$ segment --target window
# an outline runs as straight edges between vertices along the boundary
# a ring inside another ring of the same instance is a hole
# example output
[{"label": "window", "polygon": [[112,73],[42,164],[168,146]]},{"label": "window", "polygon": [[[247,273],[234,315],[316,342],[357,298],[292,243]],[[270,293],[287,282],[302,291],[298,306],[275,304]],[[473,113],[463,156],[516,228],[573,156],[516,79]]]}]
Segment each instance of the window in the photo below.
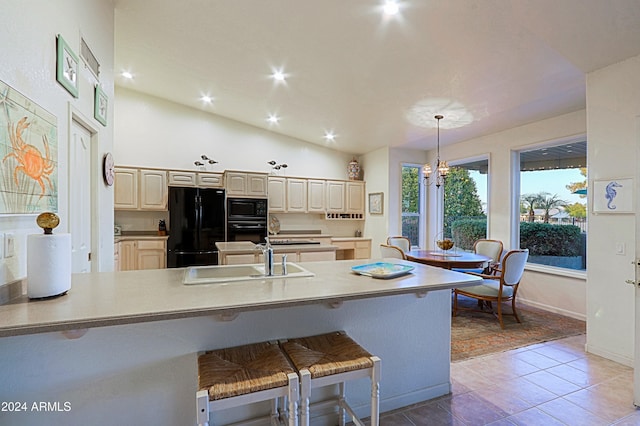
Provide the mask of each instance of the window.
[{"label": "window", "polygon": [[488,158],[473,160],[452,164],[444,185],[444,220],[443,231],[444,237],[453,239],[457,247],[464,250],[471,251],[476,240],[487,237],[487,218],[486,214],[488,207],[487,187],[488,183]]},{"label": "window", "polygon": [[420,246],[421,237],[424,227],[422,193],[422,185],[420,185],[422,178],[422,165],[416,165],[402,164],[402,171],[402,235],[409,238],[412,246]]},{"label": "window", "polygon": [[521,248],[528,248],[530,253],[528,262],[556,267],[578,270],[586,270],[587,202],[587,177],[586,161],[587,141],[576,141],[519,152],[520,172],[520,198],[519,243]]}]

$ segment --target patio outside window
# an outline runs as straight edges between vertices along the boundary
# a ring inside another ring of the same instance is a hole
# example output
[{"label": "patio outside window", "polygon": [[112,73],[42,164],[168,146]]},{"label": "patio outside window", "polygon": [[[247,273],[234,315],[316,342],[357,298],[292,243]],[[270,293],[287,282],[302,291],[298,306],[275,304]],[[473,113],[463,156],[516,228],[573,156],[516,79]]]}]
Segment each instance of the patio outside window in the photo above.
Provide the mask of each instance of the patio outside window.
[{"label": "patio outside window", "polygon": [[577,270],[586,270],[587,208],[587,197],[586,140],[553,146],[549,146],[520,152],[520,218],[519,223],[520,247],[531,250],[528,262],[562,268]]}]

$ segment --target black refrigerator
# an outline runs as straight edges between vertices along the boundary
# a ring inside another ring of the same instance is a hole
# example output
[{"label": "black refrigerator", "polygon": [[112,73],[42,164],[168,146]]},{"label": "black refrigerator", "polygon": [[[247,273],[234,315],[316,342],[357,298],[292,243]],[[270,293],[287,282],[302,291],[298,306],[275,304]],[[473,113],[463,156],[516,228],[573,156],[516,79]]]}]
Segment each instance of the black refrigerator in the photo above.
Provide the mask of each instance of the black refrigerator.
[{"label": "black refrigerator", "polygon": [[225,241],[225,191],[221,189],[214,189],[175,187],[169,187],[169,236],[167,244],[167,266],[171,268],[202,265],[216,265],[218,261],[218,253],[214,243]]}]

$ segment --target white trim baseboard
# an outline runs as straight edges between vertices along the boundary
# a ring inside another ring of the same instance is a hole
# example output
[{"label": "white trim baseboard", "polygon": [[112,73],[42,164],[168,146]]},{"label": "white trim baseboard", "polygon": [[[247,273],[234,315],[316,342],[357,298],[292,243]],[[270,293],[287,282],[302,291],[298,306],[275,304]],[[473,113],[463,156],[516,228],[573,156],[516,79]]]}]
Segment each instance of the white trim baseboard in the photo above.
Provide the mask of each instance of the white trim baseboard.
[{"label": "white trim baseboard", "polygon": [[576,319],[586,321],[586,314],[582,314],[580,313],[567,310],[553,306],[530,300],[523,298],[518,297],[517,302],[538,308],[546,311],[555,313]]}]

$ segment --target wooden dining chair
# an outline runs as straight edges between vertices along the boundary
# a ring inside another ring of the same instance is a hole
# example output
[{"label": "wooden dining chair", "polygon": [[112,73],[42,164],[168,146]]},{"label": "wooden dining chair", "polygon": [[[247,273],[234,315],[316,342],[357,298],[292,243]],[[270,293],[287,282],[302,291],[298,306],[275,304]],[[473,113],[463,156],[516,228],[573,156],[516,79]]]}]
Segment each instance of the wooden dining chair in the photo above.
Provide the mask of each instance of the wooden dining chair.
[{"label": "wooden dining chair", "polygon": [[397,258],[406,260],[407,258],[404,252],[397,246],[384,244],[380,244],[380,250],[382,258]]},{"label": "wooden dining chair", "polygon": [[[501,328],[504,330],[503,315],[513,315],[518,323],[521,322],[516,309],[516,297],[518,286],[522,277],[529,253],[528,249],[522,250],[514,250],[510,251],[504,256],[499,275],[480,274],[472,273],[483,278],[481,284],[469,287],[459,288],[454,288],[454,295],[453,316],[457,315],[458,310],[468,310],[491,313],[497,317],[500,323]],[[479,309],[467,308],[460,307],[458,303],[458,295],[462,295],[468,297],[479,300]],[[503,313],[502,308],[502,303],[511,301],[512,313]],[[496,302],[496,312],[493,311],[493,302]],[[488,311],[483,310],[486,305],[490,310]]]},{"label": "wooden dining chair", "polygon": [[387,238],[387,245],[390,245],[398,247],[405,253],[406,253],[411,250],[411,244],[409,238],[402,236],[393,236]]}]

